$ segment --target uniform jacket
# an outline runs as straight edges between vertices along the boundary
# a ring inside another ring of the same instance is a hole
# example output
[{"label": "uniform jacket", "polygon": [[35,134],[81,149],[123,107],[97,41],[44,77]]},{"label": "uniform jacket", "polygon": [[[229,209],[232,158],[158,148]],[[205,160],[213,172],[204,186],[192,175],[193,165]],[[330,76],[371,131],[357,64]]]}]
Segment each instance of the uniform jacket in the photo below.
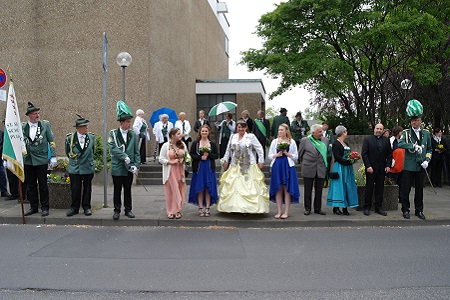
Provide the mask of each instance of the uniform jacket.
[{"label": "uniform jacket", "polygon": [[329,146],[327,152],[327,156],[330,157],[331,157],[333,152],[332,151],[332,146],[334,142],[335,139],[333,134],[331,130],[326,130],[324,135],[329,141]]},{"label": "uniform jacket", "polygon": [[[299,158],[302,166],[301,173],[303,177],[310,178],[315,178],[317,174],[317,178],[325,178],[326,170],[326,166],[323,158],[321,154],[315,147],[311,142],[307,136],[301,139],[299,146]],[[322,136],[321,140],[325,145],[328,149],[328,139]]]},{"label": "uniform jacket", "polygon": [[[24,141],[26,146],[27,154],[23,156],[24,164],[33,166],[44,165],[48,164],[49,160],[49,156],[56,157],[56,152],[53,133],[51,127],[50,123],[44,120],[38,122],[38,128],[34,140],[30,140],[30,127],[27,121],[22,124],[23,129]],[[50,150],[50,156],[49,153],[49,148]]]},{"label": "uniform jacket", "polygon": [[65,141],[65,150],[66,154],[69,159],[68,170],[69,174],[77,174],[81,175],[88,174],[93,174],[95,171],[94,153],[95,137],[91,132],[86,135],[84,146],[82,149],[78,139],[78,135],[77,131],[76,131],[67,135]]},{"label": "uniform jacket", "polygon": [[[405,153],[404,170],[416,172],[421,170],[421,163],[426,160],[430,162],[432,151],[431,140],[430,133],[426,130],[422,129],[419,133],[419,139],[413,129],[405,129],[398,143],[398,147],[405,149]],[[415,151],[414,146],[415,142],[419,145],[423,146],[422,154],[419,154]]]},{"label": "uniform jacket", "polygon": [[379,137],[381,140],[382,146],[379,150],[377,138],[374,134],[366,137],[363,142],[362,151],[361,155],[364,165],[366,169],[372,166],[374,173],[383,172],[386,167],[391,167],[392,163],[392,150],[389,139],[383,136]]},{"label": "uniform jacket", "polygon": [[[305,136],[307,135],[307,133],[309,130],[310,129],[308,124],[307,121],[303,120],[300,121],[301,125],[299,125],[297,120],[296,119],[292,121],[290,125],[290,129],[294,140],[298,142]],[[305,131],[300,130],[296,130],[299,128],[303,128],[304,130]]]},{"label": "uniform jacket", "polygon": [[[139,168],[140,162],[140,155],[137,136],[134,134],[133,130],[129,130],[127,134],[127,141],[125,142],[120,131],[120,128],[110,131],[108,140],[108,144],[111,156],[111,175],[116,176],[127,176],[131,166],[135,166]],[[130,158],[130,164],[128,165],[125,164],[125,160],[126,156]]]},{"label": "uniform jacket", "polygon": [[278,135],[278,129],[279,125],[283,124],[283,123],[289,126],[290,126],[290,122],[288,117],[283,115],[279,115],[274,117],[271,129],[271,136],[273,137],[277,137]]}]

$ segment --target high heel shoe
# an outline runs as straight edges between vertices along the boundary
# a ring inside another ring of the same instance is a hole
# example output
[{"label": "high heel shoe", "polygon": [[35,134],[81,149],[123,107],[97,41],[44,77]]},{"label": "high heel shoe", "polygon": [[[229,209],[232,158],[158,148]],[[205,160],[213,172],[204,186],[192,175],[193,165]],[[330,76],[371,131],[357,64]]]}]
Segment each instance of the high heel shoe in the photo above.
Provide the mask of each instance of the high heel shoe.
[{"label": "high heel shoe", "polygon": [[339,207],[333,207],[333,214],[341,215],[344,214],[340,211]]},{"label": "high heel shoe", "polygon": [[342,213],[342,214],[347,216],[350,215],[347,208],[343,208]]}]

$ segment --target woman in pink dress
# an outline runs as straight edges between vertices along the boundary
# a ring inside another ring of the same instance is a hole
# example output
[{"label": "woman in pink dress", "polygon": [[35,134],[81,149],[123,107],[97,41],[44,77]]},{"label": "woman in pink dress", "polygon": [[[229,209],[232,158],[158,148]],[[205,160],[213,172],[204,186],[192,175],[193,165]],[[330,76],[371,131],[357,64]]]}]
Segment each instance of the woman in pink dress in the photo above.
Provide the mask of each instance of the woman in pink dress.
[{"label": "woman in pink dress", "polygon": [[163,145],[161,149],[159,160],[163,167],[163,181],[165,193],[167,218],[172,219],[180,219],[182,216],[181,212],[184,204],[186,201],[186,192],[185,171],[186,155],[188,155],[188,150],[186,146],[182,141],[180,129],[176,128],[170,129],[169,138],[170,140]]}]

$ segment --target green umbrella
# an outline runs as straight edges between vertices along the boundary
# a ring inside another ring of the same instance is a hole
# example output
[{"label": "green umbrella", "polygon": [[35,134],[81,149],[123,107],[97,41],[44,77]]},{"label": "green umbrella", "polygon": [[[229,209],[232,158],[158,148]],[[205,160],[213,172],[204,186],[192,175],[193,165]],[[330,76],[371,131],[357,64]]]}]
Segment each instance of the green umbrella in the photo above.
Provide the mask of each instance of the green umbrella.
[{"label": "green umbrella", "polygon": [[225,112],[227,112],[237,107],[237,104],[232,102],[227,101],[214,105],[216,106],[212,107],[208,115],[211,116],[215,116]]}]

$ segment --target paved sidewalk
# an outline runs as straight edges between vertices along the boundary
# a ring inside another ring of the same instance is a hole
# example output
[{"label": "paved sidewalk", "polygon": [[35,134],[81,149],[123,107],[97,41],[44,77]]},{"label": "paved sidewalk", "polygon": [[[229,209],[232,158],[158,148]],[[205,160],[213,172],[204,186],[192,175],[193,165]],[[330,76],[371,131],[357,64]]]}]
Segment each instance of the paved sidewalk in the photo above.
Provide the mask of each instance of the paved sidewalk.
[{"label": "paved sidewalk", "polygon": [[[81,214],[70,217],[65,216],[67,209],[51,209],[49,216],[44,218],[37,214],[25,218],[27,224],[85,225],[92,226],[138,226],[211,227],[218,226],[225,227],[260,228],[311,227],[402,226],[450,225],[450,187],[436,188],[437,196],[431,187],[426,187],[424,191],[424,210],[427,220],[423,221],[414,216],[412,207],[411,219],[407,220],[403,218],[399,207],[398,211],[389,211],[387,218],[373,213],[369,216],[364,216],[362,212],[350,209],[350,216],[341,216],[333,215],[331,207],[325,205],[327,189],[324,189],[323,210],[328,214],[324,216],[313,214],[307,216],[303,215],[303,207],[301,203],[292,205],[289,218],[285,220],[273,219],[276,209],[275,203],[271,203],[269,214],[257,215],[251,215],[219,213],[213,205],[211,209],[211,217],[197,217],[197,207],[186,203],[182,218],[178,220],[170,220],[166,218],[164,190],[163,185],[158,186],[147,186],[148,192],[141,186],[133,186],[133,211],[136,215],[136,219],[130,219],[122,214],[120,220],[116,221],[112,219],[113,210],[112,205],[112,186],[108,186],[108,207],[104,208],[103,186],[94,186],[92,203],[93,209],[93,216],[85,216]],[[0,199],[0,224],[22,224],[21,207],[17,201],[6,201]],[[413,205],[414,188],[411,194],[411,202]],[[30,204],[24,204],[24,209],[28,210]],[[301,186],[301,194],[303,194],[303,186]]]}]

